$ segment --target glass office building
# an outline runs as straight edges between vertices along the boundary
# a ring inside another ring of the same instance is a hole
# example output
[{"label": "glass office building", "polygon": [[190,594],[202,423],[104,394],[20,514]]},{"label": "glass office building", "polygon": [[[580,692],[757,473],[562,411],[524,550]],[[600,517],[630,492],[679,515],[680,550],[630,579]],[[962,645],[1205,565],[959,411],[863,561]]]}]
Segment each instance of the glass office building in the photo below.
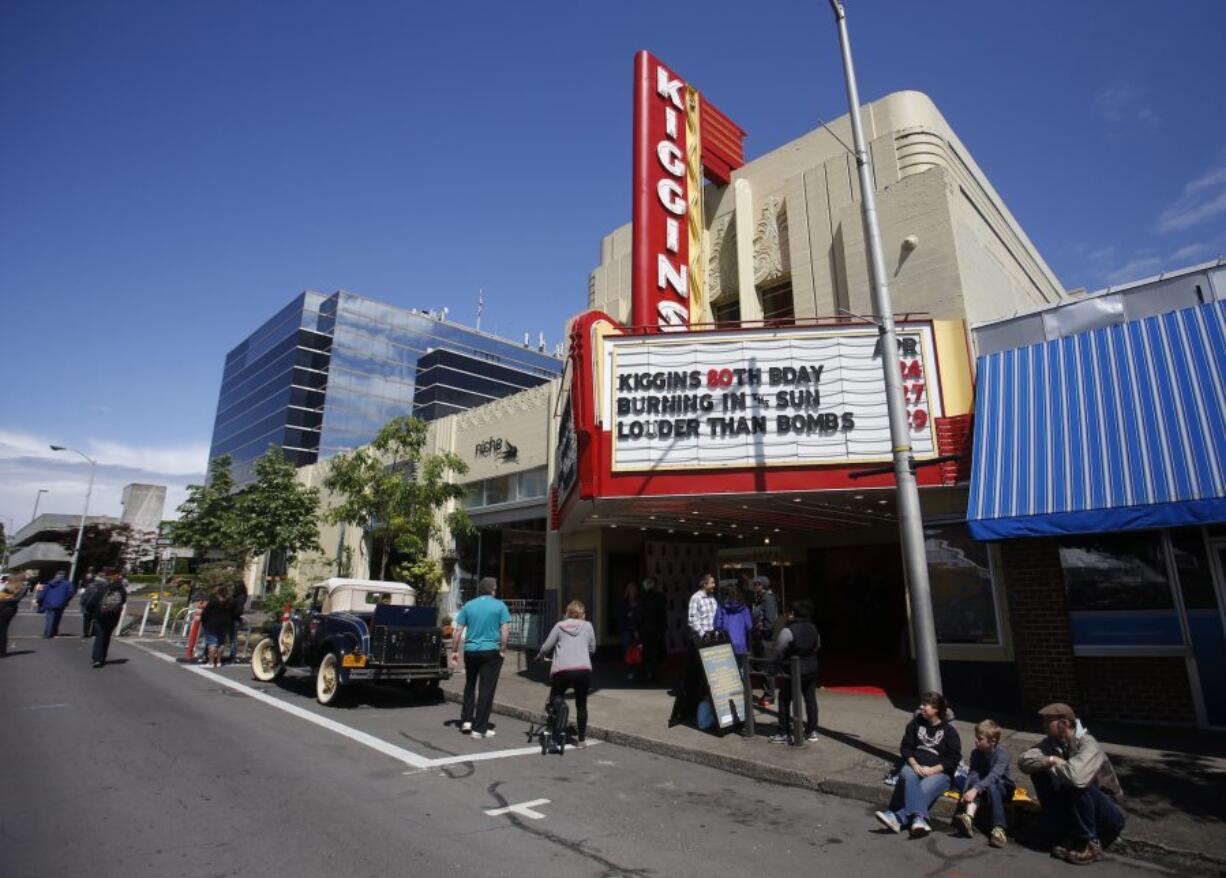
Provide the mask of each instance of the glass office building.
[{"label": "glass office building", "polygon": [[296,466],[306,465],[364,445],[392,418],[409,413],[428,420],[461,411],[542,383],[561,374],[562,361],[552,355],[446,321],[426,312],[396,307],[340,290],[329,296],[309,291],[302,293],[227,355],[209,457],[231,454],[235,481],[242,485],[253,477],[253,463],[272,445],[279,445]]}]

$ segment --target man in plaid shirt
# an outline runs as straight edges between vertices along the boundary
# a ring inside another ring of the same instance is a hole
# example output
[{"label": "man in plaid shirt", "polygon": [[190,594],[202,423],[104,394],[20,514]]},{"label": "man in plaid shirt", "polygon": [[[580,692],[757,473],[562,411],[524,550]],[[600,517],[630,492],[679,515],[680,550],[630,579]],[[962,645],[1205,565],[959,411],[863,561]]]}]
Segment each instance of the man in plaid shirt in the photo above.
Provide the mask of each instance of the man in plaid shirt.
[{"label": "man in plaid shirt", "polygon": [[701,643],[703,636],[714,630],[714,621],[717,610],[717,601],[713,595],[716,585],[716,581],[713,575],[707,574],[700,580],[699,588],[691,597],[688,607],[688,625],[695,643]]},{"label": "man in plaid shirt", "polygon": [[669,723],[670,727],[682,722],[692,722],[695,717],[695,710],[699,702],[708,696],[709,691],[698,653],[704,635],[714,630],[714,620],[718,604],[713,594],[716,584],[714,576],[708,573],[701,578],[698,589],[689,600],[687,620],[692,642],[688,651],[683,685],[678,689]]}]

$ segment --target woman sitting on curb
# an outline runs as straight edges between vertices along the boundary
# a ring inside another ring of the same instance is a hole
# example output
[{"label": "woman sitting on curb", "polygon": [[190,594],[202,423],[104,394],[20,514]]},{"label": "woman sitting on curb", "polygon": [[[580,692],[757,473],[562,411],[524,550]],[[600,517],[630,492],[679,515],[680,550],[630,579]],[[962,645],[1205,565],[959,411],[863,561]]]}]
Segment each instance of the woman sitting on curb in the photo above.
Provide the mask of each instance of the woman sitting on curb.
[{"label": "woman sitting on curb", "polygon": [[953,717],[941,692],[929,691],[921,696],[919,709],[906,727],[900,746],[900,754],[903,760],[888,810],[875,812],[876,819],[895,834],[908,826],[912,837],[922,837],[932,831],[927,817],[930,806],[950,788],[961,757],[961,745],[959,735],[951,723]]}]

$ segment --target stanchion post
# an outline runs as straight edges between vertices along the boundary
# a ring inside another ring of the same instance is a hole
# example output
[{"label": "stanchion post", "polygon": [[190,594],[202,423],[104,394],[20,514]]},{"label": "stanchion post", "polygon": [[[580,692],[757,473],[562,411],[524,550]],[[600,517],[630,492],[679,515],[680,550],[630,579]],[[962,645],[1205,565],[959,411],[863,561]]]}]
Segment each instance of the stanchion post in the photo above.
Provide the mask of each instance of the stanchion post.
[{"label": "stanchion post", "polygon": [[151,607],[151,601],[146,603],[142,616],[142,618],[138,633],[138,638],[143,638]]},{"label": "stanchion post", "polygon": [[755,734],[755,719],[752,694],[752,677],[751,664],[753,660],[752,656],[746,655],[744,669],[742,674],[743,686],[743,704],[744,718],[742,730],[742,736],[749,738],[753,738]]},{"label": "stanchion post", "polygon": [[802,721],[800,657],[793,655],[790,660],[790,678],[789,683],[792,694],[792,745],[799,747],[805,744]]},{"label": "stanchion post", "polygon": [[[201,613],[193,611],[191,618],[190,630],[183,659],[189,662],[194,660],[194,652],[201,625]],[[203,602],[199,602],[197,609],[203,608]]]}]

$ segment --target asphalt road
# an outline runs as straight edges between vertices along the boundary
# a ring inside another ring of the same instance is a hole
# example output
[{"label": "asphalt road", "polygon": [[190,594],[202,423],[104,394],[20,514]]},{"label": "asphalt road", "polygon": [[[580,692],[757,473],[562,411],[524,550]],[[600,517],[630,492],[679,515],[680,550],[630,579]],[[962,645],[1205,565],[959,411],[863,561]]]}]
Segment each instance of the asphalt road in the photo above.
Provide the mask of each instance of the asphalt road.
[{"label": "asphalt road", "polygon": [[[368,687],[345,708],[321,708],[307,679],[258,685],[244,666],[211,671],[175,663],[158,644],[114,641],[108,666],[92,669],[88,641],[79,638],[79,616],[68,615],[58,639],[42,640],[40,616],[18,616],[10,631],[10,657],[0,660],[4,767],[0,796],[0,876],[221,876],[260,873],[307,876],[458,875],[502,876],[921,875],[941,876],[1067,875],[1072,867],[1014,844],[1003,851],[938,832],[920,841],[883,832],[860,803],[763,783],[607,743],[544,758],[532,750],[525,723],[498,717],[495,738],[476,741],[457,732],[455,705],[416,703],[400,688]],[[1094,866],[1099,875],[1154,875],[1156,867],[1115,858]],[[528,802],[528,813],[487,813]]]}]

